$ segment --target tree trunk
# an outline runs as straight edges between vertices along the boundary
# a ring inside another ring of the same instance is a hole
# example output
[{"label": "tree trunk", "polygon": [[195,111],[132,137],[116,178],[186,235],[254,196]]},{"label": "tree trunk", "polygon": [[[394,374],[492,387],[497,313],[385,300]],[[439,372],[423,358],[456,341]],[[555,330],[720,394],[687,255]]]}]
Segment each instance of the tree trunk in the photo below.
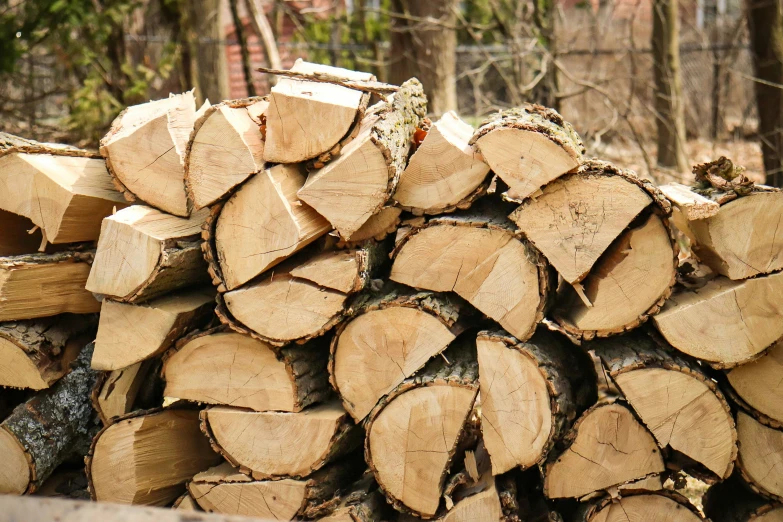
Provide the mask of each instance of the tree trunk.
[{"label": "tree trunk", "polygon": [[[224,26],[221,15],[220,0],[187,0],[183,15],[187,23],[184,29],[189,46],[190,64],[190,74],[193,84],[187,88],[195,87],[200,102],[210,100],[213,104],[229,98],[228,67],[225,49],[220,42],[224,37],[223,32]],[[212,41],[201,41],[202,37]]]},{"label": "tree trunk", "polygon": [[555,31],[556,0],[534,0],[534,15],[533,20],[537,30],[538,41],[547,54],[542,57],[540,68],[544,71],[542,79],[536,86],[533,92],[533,101],[560,111],[560,104],[557,94],[559,90],[559,83],[557,66],[553,63],[557,55],[557,45]]},{"label": "tree trunk", "polygon": [[255,87],[253,82],[251,70],[252,65],[243,24],[238,11],[237,0],[229,0],[229,5],[235,30],[236,39],[239,46],[242,60],[242,66],[243,74],[246,86],[247,96],[251,97],[256,95]]}]

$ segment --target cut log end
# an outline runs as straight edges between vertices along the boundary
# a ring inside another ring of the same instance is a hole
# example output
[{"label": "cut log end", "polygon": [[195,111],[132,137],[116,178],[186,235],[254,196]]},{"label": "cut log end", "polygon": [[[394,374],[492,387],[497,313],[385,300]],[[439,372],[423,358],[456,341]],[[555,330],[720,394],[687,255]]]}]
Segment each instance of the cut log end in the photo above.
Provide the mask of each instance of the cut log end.
[{"label": "cut log end", "polygon": [[727,377],[731,388],[752,411],[762,422],[777,428],[783,427],[783,383],[780,378],[783,373],[783,343],[777,343],[758,359],[734,368],[728,372]]},{"label": "cut log end", "polygon": [[659,494],[636,494],[616,499],[601,501],[587,509],[579,521],[586,522],[623,522],[637,520],[648,520],[654,515],[654,520],[664,522],[698,522],[704,520],[695,507],[685,498],[671,492],[663,492]]},{"label": "cut log end", "polygon": [[744,480],[758,493],[765,497],[779,502],[783,501],[783,431],[763,425],[749,415],[740,411],[737,416],[737,426],[739,445],[737,464],[739,470]]},{"label": "cut log end", "polygon": [[30,467],[27,455],[24,448],[14,436],[4,429],[0,429],[0,456],[2,456],[3,464],[0,468],[0,494],[23,495],[27,490],[31,480]]}]

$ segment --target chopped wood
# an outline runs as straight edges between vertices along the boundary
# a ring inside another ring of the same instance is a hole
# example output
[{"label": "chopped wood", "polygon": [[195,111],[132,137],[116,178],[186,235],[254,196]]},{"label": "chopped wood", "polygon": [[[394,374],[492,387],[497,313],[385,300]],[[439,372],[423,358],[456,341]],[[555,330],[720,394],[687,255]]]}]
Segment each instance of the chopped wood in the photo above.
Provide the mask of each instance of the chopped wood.
[{"label": "chopped wood", "polygon": [[101,372],[92,393],[92,404],[104,425],[107,425],[137,409],[145,409],[136,407],[137,400],[144,386],[154,385],[155,378],[151,373],[160,369],[159,359],[149,359],[122,369],[114,370],[110,372]]},{"label": "chopped wood", "polygon": [[[323,67],[322,69],[316,70],[309,72],[297,71],[293,69],[289,70],[282,70],[262,67],[256,69],[263,73],[288,77],[305,81],[334,84],[358,91],[382,95],[391,94],[399,91],[399,87],[395,85],[369,80],[357,79],[353,77],[357,75],[356,72],[344,69]],[[337,74],[330,74],[329,70],[334,70],[340,72]],[[339,75],[343,72],[347,72],[349,75]]]},{"label": "chopped wood", "polygon": [[43,239],[41,228],[25,217],[0,209],[0,257],[14,256],[16,255],[33,253],[38,251]]},{"label": "chopped wood", "polygon": [[161,354],[177,339],[190,330],[199,327],[213,315],[215,293],[212,288],[198,288],[166,295],[139,305],[108,300],[103,302],[92,364],[93,369],[112,371],[128,367]]},{"label": "chopped wood", "polygon": [[207,210],[195,212],[189,219],[176,217],[142,205],[134,205],[104,219],[93,266],[86,284],[87,290],[99,295],[108,296],[118,301],[136,303],[145,301],[185,287],[197,285],[207,280],[206,267],[200,248],[200,231],[208,214]]},{"label": "chopped wood", "polygon": [[188,492],[186,492],[176,500],[172,506],[172,509],[177,510],[192,512],[197,512],[202,511],[200,507],[193,498]]},{"label": "chopped wood", "polygon": [[577,170],[585,150],[581,139],[570,124],[564,120],[555,110],[529,103],[519,107],[495,113],[483,122],[472,138],[470,143],[476,146],[494,173],[508,185],[509,189],[504,195],[504,199],[520,202],[534,194],[546,184],[565,173]]},{"label": "chopped wood", "polygon": [[734,474],[728,480],[712,485],[702,497],[705,515],[714,522],[780,522],[783,518],[783,504],[771,501],[753,492],[742,480],[738,474]]},{"label": "chopped wood", "polygon": [[220,456],[211,449],[209,442],[199,429],[198,410],[164,410],[157,412],[136,414],[105,427],[95,438],[86,463],[91,495],[94,500],[124,504],[167,505],[181,495],[185,489],[185,483],[198,473],[220,462]]},{"label": "chopped wood", "polygon": [[736,402],[759,421],[774,428],[783,428],[783,382],[780,378],[783,374],[783,343],[778,343],[773,346],[761,357],[755,360],[731,369],[727,374],[727,379]]},{"label": "chopped wood", "polygon": [[723,277],[714,278],[698,290],[683,290],[673,295],[666,303],[660,313],[652,318],[657,328],[670,344],[682,352],[705,361],[717,368],[729,368],[751,361],[767,348],[783,337],[783,323],[778,319],[783,312],[783,305],[777,298],[783,290],[783,272],[741,281],[731,281]]},{"label": "chopped wood", "polygon": [[783,503],[783,431],[763,425],[745,412],[739,411],[737,415],[737,428],[739,444],[739,451],[737,461],[737,467],[744,481],[756,492],[764,497]]},{"label": "chopped wood", "polygon": [[400,223],[400,215],[402,211],[399,207],[385,206],[367,220],[358,230],[340,242],[341,245],[350,245],[364,242],[370,240],[381,241],[396,231]]},{"label": "chopped wood", "polygon": [[264,114],[270,102],[265,98],[254,97],[246,99],[225,101],[207,108],[196,121],[188,142],[184,165],[185,177],[188,195],[195,209],[200,209],[213,204],[251,176],[265,169],[264,148],[264,138],[259,125],[252,116],[257,113]]},{"label": "chopped wood", "polygon": [[129,107],[116,117],[108,134],[101,140],[100,149],[117,187],[129,202],[142,202],[173,215],[187,217],[190,213],[185,186],[184,159],[189,138],[196,119],[196,106],[193,91],[180,94],[171,94],[168,98]]},{"label": "chopped wood", "polygon": [[398,92],[388,101],[382,101],[370,108],[361,123],[357,137],[342,149],[338,157],[319,170],[310,173],[306,183],[299,191],[300,198],[328,220],[343,238],[350,238],[375,214],[381,210],[394,191],[406,166],[414,131],[426,112],[426,101],[421,84],[414,78],[403,84]]},{"label": "chopped wood", "polygon": [[456,503],[454,506],[446,515],[439,519],[444,522],[467,522],[480,521],[495,522],[503,520],[503,516],[502,508],[498,492],[493,482],[487,489],[466,497]]},{"label": "chopped wood", "polygon": [[681,211],[685,217],[687,221],[710,218],[718,213],[720,208],[719,204],[705,197],[694,191],[688,186],[673,182],[659,187],[661,191],[673,205]]},{"label": "chopped wood", "polygon": [[380,491],[372,473],[367,470],[362,477],[358,480],[340,496],[339,503],[330,515],[317,519],[321,522],[375,522],[383,520],[389,520],[392,511],[386,502],[384,496]]},{"label": "chopped wood", "polygon": [[629,495],[625,493],[621,498],[615,499],[607,497],[591,503],[582,508],[574,520],[580,522],[625,522],[639,520],[654,520],[658,522],[697,522],[705,520],[696,507],[691,504],[687,498],[671,490],[665,490],[657,492],[641,492]]}]

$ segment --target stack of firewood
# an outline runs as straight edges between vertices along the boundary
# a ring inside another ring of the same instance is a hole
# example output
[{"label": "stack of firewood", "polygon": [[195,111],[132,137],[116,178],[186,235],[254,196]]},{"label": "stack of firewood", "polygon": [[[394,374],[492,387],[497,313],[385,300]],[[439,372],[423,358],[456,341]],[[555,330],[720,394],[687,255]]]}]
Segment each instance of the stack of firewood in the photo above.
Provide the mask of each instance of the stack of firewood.
[{"label": "stack of firewood", "polygon": [[[192,92],[129,108],[119,116],[99,147],[106,164],[80,151],[11,143],[0,155],[0,208],[21,215],[1,214],[0,254],[0,293],[0,321],[0,336],[2,385],[49,392],[4,392],[0,405],[33,397],[2,422],[0,490],[32,492],[59,463],[90,446],[85,460],[91,498],[99,501],[164,506],[281,520],[367,521],[433,519],[452,521],[543,520],[607,521],[664,520],[768,521],[783,516],[783,389],[783,297],[774,288],[783,281],[783,192],[755,185],[727,159],[695,166],[695,186],[657,186],[609,163],[585,158],[581,138],[556,111],[531,104],[498,113],[474,129],[452,113],[430,122],[421,84],[415,78],[398,87],[381,83],[369,74],[298,62],[267,96],[196,107]],[[699,508],[677,491],[686,474],[714,485]],[[89,321],[71,315],[43,320],[36,317],[97,311],[101,302],[95,343],[77,355],[91,333]],[[28,436],[17,417],[24,413],[42,425],[40,437]],[[22,333],[31,331],[50,336],[37,345]],[[93,253],[87,246],[55,246],[98,239]],[[104,426],[97,435],[90,403]],[[23,255],[39,245],[50,253]]]}]

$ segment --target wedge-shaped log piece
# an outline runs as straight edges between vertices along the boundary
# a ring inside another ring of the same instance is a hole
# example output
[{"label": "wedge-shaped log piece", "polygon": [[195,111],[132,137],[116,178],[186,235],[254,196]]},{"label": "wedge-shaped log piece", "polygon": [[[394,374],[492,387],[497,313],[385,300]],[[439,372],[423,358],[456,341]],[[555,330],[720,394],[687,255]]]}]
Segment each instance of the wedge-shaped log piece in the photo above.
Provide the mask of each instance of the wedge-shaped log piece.
[{"label": "wedge-shaped log piece", "polygon": [[196,212],[188,219],[173,216],[145,206],[133,205],[104,220],[95,258],[86,286],[88,291],[124,302],[142,302],[188,286],[193,286],[207,281],[207,272],[200,246],[201,227],[209,213],[205,210]]},{"label": "wedge-shaped log piece", "polygon": [[314,406],[298,413],[280,412],[257,412],[225,407],[213,407],[201,412],[202,431],[209,436],[214,448],[242,472],[257,479],[266,479],[276,477],[303,477],[321,468],[326,464],[349,453],[360,446],[363,438],[363,431],[354,424],[339,402],[335,401]]},{"label": "wedge-shaped log piece", "polygon": [[348,461],[343,460],[320,470],[308,477],[300,479],[256,480],[239,472],[228,463],[223,464],[195,476],[188,486],[188,490],[201,507],[206,511],[231,515],[244,515],[269,520],[289,521],[304,516],[310,518],[333,509],[332,501],[336,494],[351,483],[361,471],[361,464],[356,458]]},{"label": "wedge-shaped log piece", "polygon": [[17,407],[0,425],[0,494],[18,494],[35,492],[59,465],[72,457],[83,457],[88,451],[94,426],[93,413],[89,396],[98,374],[88,367],[93,347],[81,345],[82,350],[71,366],[71,371],[51,388],[37,394]]},{"label": "wedge-shaped log piece", "polygon": [[439,519],[445,522],[461,522],[482,521],[495,522],[503,519],[503,515],[501,503],[495,484],[491,484],[487,489],[466,497],[456,503],[453,507],[446,515]]},{"label": "wedge-shaped log piece", "polygon": [[737,415],[737,427],[739,442],[739,450],[737,465],[743,479],[755,491],[765,497],[779,502],[783,501],[783,431],[765,426],[746,413],[740,411]]},{"label": "wedge-shaped log piece", "polygon": [[471,140],[470,144],[475,145],[491,168],[510,188],[504,198],[519,202],[536,193],[540,188],[561,175],[576,170],[582,159],[584,148],[581,139],[570,124],[564,120],[555,110],[532,104],[524,104],[523,106],[496,113],[482,124]]},{"label": "wedge-shaped log piece", "polygon": [[582,165],[577,172],[558,179],[544,187],[542,194],[524,203],[509,216],[518,226],[520,230],[544,255],[567,282],[576,283],[585,278],[595,263],[611,244],[643,209],[654,202],[659,202],[665,213],[670,212],[670,205],[650,182],[638,178],[632,172],[620,170],[605,162],[594,160]]},{"label": "wedge-shaped log piece", "polygon": [[209,287],[173,293],[139,305],[105,300],[102,307],[92,364],[93,368],[100,370],[115,370],[128,367],[161,354],[177,339],[189,330],[202,325],[201,322],[210,317],[214,308],[215,291]]},{"label": "wedge-shaped log piece", "polygon": [[783,311],[783,304],[778,297],[783,291],[783,273],[777,273],[742,281],[731,281],[722,277],[715,278],[698,290],[685,290],[672,296],[658,315],[653,317],[654,323],[660,332],[672,346],[685,353],[708,362],[716,368],[730,368],[747,362],[757,357],[757,355],[783,337],[783,323],[779,319]]},{"label": "wedge-shaped log piece", "polygon": [[489,167],[469,143],[474,131],[472,127],[460,119],[453,111],[449,111],[430,127],[425,138],[411,158],[407,167],[401,176],[393,198],[402,208],[418,215],[425,214],[436,214],[470,206],[472,200],[484,193]]},{"label": "wedge-shaped log piece", "polygon": [[189,140],[184,164],[188,195],[195,209],[200,209],[215,203],[253,174],[264,169],[264,140],[260,127],[252,115],[256,113],[264,113],[269,104],[265,98],[254,97],[240,100],[229,100],[210,107],[195,121],[194,128]]},{"label": "wedge-shaped log piece", "polygon": [[184,217],[189,216],[189,211],[185,185],[184,159],[189,137],[196,119],[196,106],[193,91],[180,94],[171,94],[169,98],[128,107],[115,119],[108,134],[101,141],[100,151],[118,187],[129,202],[140,201],[171,214]]},{"label": "wedge-shaped log piece", "polygon": [[755,493],[744,483],[739,474],[734,473],[730,479],[713,485],[709,488],[702,498],[705,515],[714,522],[780,522],[783,518],[783,504],[771,501]]},{"label": "wedge-shaped log piece", "polygon": [[0,132],[0,209],[28,218],[44,232],[46,241],[59,244],[97,240],[99,235],[101,220],[112,213],[114,207],[121,208],[127,204],[121,194],[115,190],[105,164],[99,156],[84,150],[58,145],[46,144],[20,138]]},{"label": "wedge-shaped log piece", "polygon": [[697,522],[705,520],[696,507],[691,504],[687,498],[671,490],[666,490],[658,492],[640,492],[629,495],[624,494],[620,499],[604,498],[582,507],[574,520],[578,522],[617,522],[640,521],[671,522]]},{"label": "wedge-shaped log piece", "polygon": [[467,213],[431,219],[422,227],[416,227],[397,244],[394,253],[394,261],[390,279],[417,288],[442,292],[453,291],[498,323],[520,340],[527,340],[534,332],[537,324],[542,320],[549,301],[550,286],[554,286],[544,259],[514,235],[513,224],[495,211],[471,211]]},{"label": "wedge-shaped log piece", "polygon": [[32,221],[25,217],[0,209],[0,257],[12,256],[16,255],[33,253],[38,251],[42,244],[42,234],[40,228],[34,225]]},{"label": "wedge-shaped log piece", "polygon": [[545,469],[544,494],[550,499],[571,497],[580,498],[595,492],[647,477],[664,471],[663,459],[654,438],[646,428],[639,423],[629,409],[619,403],[599,403],[581,416],[565,439],[566,448],[557,458],[551,458]]},{"label": "wedge-shaped log piece", "polygon": [[450,354],[450,365],[443,359],[436,359],[416,376],[405,380],[374,409],[366,425],[365,457],[387,499],[397,509],[425,519],[433,518],[437,513],[448,469],[468,417],[472,411],[478,391],[478,364],[467,352]]},{"label": "wedge-shaped log piece", "polygon": [[586,278],[576,288],[570,285],[562,285],[553,316],[567,332],[582,338],[603,337],[632,329],[647,321],[649,317],[659,311],[670,294],[675,283],[678,262],[677,249],[668,227],[668,220],[651,213],[644,221],[622,233],[608,248],[595,264]]},{"label": "wedge-shaped log piece", "polygon": [[186,492],[176,500],[172,506],[172,510],[176,510],[192,512],[197,512],[202,511],[200,507],[189,493],[190,492]]},{"label": "wedge-shaped log piece", "polygon": [[343,238],[351,238],[372,216],[380,211],[395,189],[406,164],[414,132],[426,112],[426,101],[421,84],[414,78],[403,84],[398,92],[388,101],[382,101],[372,107],[362,121],[356,138],[343,148],[338,157],[324,167],[310,174],[306,183],[299,192],[301,199],[326,218]]},{"label": "wedge-shaped log piece", "polygon": [[718,203],[697,193],[688,186],[677,183],[670,183],[659,187],[669,201],[673,204],[674,208],[679,210],[682,214],[686,222],[696,220],[706,219],[717,214],[720,208]]},{"label": "wedge-shaped log piece", "polygon": [[781,378],[783,374],[783,343],[778,343],[767,351],[762,357],[732,369],[727,373],[727,378],[733,392],[739,397],[738,403],[743,406],[762,423],[777,428],[783,428],[783,382]]},{"label": "wedge-shaped log piece", "polygon": [[461,308],[458,304],[431,293],[405,294],[398,288],[370,299],[353,319],[339,327],[332,341],[329,368],[331,382],[342,398],[344,406],[357,422],[365,418],[381,398],[392,390],[405,379],[424,366],[430,358],[442,352],[465,327],[464,321],[460,321]]},{"label": "wedge-shaped log piece", "polygon": [[84,288],[90,272],[90,264],[93,260],[93,252],[77,252],[46,254],[36,254],[0,257],[0,321],[18,320],[45,317],[65,313],[86,314],[100,311],[100,303]]},{"label": "wedge-shaped log piece", "polygon": [[91,339],[95,332],[96,316],[92,315],[85,316],[65,314],[60,316],[33,320],[0,323],[0,360],[4,361],[0,367],[0,386],[34,389],[38,390],[47,388],[66,374],[72,361],[76,358],[85,344]]},{"label": "wedge-shaped log piece", "polygon": [[110,424],[115,420],[128,414],[137,409],[143,408],[135,406],[145,387],[156,387],[156,377],[151,373],[160,369],[160,361],[156,359],[149,359],[126,368],[101,373],[92,393],[92,404],[104,425]]},{"label": "wedge-shaped log piece", "polygon": [[214,331],[207,331],[182,340],[175,351],[164,363],[163,376],[166,381],[165,396],[210,404],[218,404],[249,408],[259,412],[271,410],[297,412],[312,404],[325,400],[331,395],[326,370],[328,352],[325,346],[319,346],[315,341],[305,345],[295,345],[281,349],[278,356],[268,344],[238,333]]},{"label": "wedge-shaped log piece", "polygon": [[298,165],[277,165],[256,175],[241,187],[224,205],[217,218],[214,234],[215,247],[224,284],[228,290],[233,290],[305,247],[329,231],[331,227],[327,221],[309,206],[299,201],[297,191],[304,185],[305,177]]},{"label": "wedge-shaped log piece", "polygon": [[712,379],[702,372],[699,366],[671,351],[667,351],[646,335],[636,334],[593,342],[589,346],[601,359],[608,373],[642,421],[653,434],[661,448],[669,447],[700,463],[720,479],[726,478],[731,474],[737,452],[737,435],[733,418],[728,403]]},{"label": "wedge-shaped log piece", "polygon": [[484,442],[490,457],[493,474],[498,475],[517,467],[528,469],[543,460],[556,441],[562,437],[577,417],[596,400],[595,374],[592,370],[592,363],[585,354],[572,346],[564,344],[564,340],[541,328],[529,342],[520,342],[504,332],[483,331],[479,333],[477,343],[481,390],[481,424]]},{"label": "wedge-shaped log piece", "polygon": [[317,253],[306,252],[278,266],[269,277],[263,280],[226,293],[221,296],[218,314],[222,321],[238,331],[249,334],[273,345],[282,346],[291,342],[302,342],[319,336],[340,322],[349,312],[349,296],[369,287],[373,275],[388,263],[388,248],[383,244],[370,244],[357,248]]},{"label": "wedge-shaped log piece", "polygon": [[[265,156],[268,161],[276,163],[298,163],[315,158],[333,149],[350,131],[355,122],[361,118],[369,102],[369,94],[334,84],[305,81],[290,77],[282,77],[272,89],[266,114],[266,135]],[[323,73],[352,80],[374,80],[373,74],[305,62],[298,59],[291,70],[298,73]]]},{"label": "wedge-shaped log piece", "polygon": [[86,465],[90,489],[93,500],[123,504],[166,505],[173,501],[184,492],[186,482],[198,473],[220,462],[221,457],[211,449],[209,442],[199,429],[198,410],[164,410],[159,412],[143,414],[124,419],[103,429],[95,438]]}]

